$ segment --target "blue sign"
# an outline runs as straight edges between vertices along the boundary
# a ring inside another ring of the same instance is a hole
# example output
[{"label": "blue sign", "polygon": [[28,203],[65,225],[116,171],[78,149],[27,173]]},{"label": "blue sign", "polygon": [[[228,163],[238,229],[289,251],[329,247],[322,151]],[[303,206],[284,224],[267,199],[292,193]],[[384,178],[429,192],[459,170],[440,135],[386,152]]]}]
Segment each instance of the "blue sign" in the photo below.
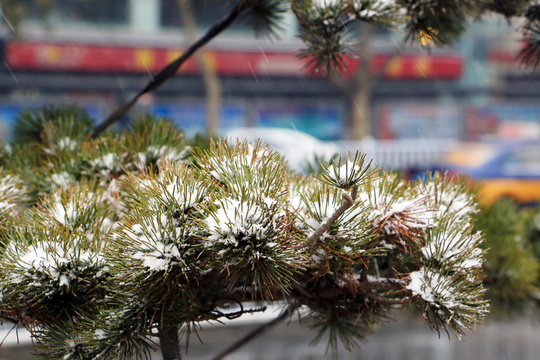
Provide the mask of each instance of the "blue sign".
[{"label": "blue sign", "polygon": [[257,113],[256,125],[262,127],[269,127],[295,129],[313,136],[321,140],[335,140],[343,137],[343,122],[344,117],[342,109],[338,106],[322,105],[274,105],[272,106],[266,105],[258,108]]},{"label": "blue sign", "polygon": [[11,139],[12,133],[16,118],[20,111],[26,107],[22,105],[0,105],[0,140],[7,142]]},{"label": "blue sign", "polygon": [[[185,132],[186,136],[191,137],[198,133],[204,133],[207,128],[206,124],[207,114],[206,106],[203,104],[160,104],[151,106],[146,110],[151,114],[160,117],[168,118]],[[227,104],[221,107],[220,112],[220,118],[217,126],[222,130],[237,127],[242,127],[246,125],[246,112],[243,106]]]}]

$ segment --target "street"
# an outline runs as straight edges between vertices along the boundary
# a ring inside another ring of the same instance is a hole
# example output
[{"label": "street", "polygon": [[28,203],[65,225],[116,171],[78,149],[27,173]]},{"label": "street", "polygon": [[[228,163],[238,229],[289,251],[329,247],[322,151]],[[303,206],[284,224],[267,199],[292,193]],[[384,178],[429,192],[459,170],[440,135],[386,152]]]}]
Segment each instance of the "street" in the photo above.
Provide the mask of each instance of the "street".
[{"label": "street", "polygon": [[[450,341],[446,335],[442,333],[440,339],[421,320],[405,319],[388,322],[368,338],[368,342],[360,349],[350,352],[340,348],[338,355],[340,360],[493,360],[536,360],[540,351],[540,323],[535,319],[525,319],[501,322],[489,321],[486,325],[479,327],[475,333],[469,333],[463,342],[453,337]],[[322,341],[315,347],[308,345],[316,333],[294,321],[288,324],[281,324],[227,358],[237,360],[306,360],[333,359],[337,357],[330,352],[325,354],[326,342]],[[255,325],[214,325],[205,327],[199,334],[203,343],[199,341],[196,335],[192,334],[187,354],[183,354],[183,360],[198,359],[209,360],[234,341],[253,329]],[[27,343],[25,346],[3,347],[0,351],[0,360],[23,360],[30,359],[31,347]],[[160,355],[156,354],[153,360],[161,360]],[[182,346],[186,347],[184,338]]]}]

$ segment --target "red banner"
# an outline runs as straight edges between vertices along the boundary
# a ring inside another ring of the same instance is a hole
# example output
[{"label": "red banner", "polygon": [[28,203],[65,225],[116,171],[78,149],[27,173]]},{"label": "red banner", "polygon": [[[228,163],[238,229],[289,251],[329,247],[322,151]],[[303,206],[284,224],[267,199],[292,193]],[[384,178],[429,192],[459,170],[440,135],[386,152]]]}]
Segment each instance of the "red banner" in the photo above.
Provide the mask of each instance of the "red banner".
[{"label": "red banner", "polygon": [[[12,70],[67,71],[134,73],[156,73],[170,62],[182,54],[183,49],[109,46],[70,43],[22,42],[11,41],[6,44],[6,61]],[[204,61],[215,69],[220,75],[239,76],[283,76],[302,77],[309,76],[309,71],[305,66],[307,61],[298,58],[295,53],[288,53],[271,51],[267,52],[260,50],[252,52],[244,51],[226,51],[206,49],[202,52]],[[385,78],[400,79],[456,79],[462,75],[463,65],[461,57],[457,55],[400,55],[392,56],[381,54],[374,57],[372,70],[379,73]],[[193,74],[199,73],[195,60],[191,59],[181,67],[179,72]],[[360,65],[358,60],[350,58],[348,72],[354,72]]]}]

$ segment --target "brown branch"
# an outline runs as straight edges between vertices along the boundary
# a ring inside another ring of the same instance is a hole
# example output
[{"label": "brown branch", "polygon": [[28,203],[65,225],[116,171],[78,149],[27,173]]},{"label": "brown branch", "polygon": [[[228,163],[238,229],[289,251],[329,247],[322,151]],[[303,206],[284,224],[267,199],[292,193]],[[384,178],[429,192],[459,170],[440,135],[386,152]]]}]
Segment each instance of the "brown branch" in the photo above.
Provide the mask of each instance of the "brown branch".
[{"label": "brown branch", "polygon": [[369,290],[384,291],[398,290],[402,288],[404,286],[398,281],[368,281],[366,282],[362,282],[359,284],[357,286],[369,289]]},{"label": "brown branch", "polygon": [[410,302],[410,298],[407,297],[398,299],[394,299],[382,297],[377,295],[378,294],[368,292],[365,295],[370,298],[376,302],[380,304],[387,305],[404,305]]},{"label": "brown branch", "polygon": [[322,225],[311,235],[307,238],[301,246],[307,248],[312,247],[310,255],[312,255],[316,249],[316,245],[322,236],[337,220],[346,210],[353,206],[358,192],[358,186],[354,186],[351,191],[351,194],[345,193],[343,195],[344,201],[336,210],[328,220]]},{"label": "brown branch", "polygon": [[358,281],[351,284],[346,285],[348,286],[321,288],[316,291],[311,292],[312,296],[317,299],[330,299],[350,294],[356,294],[360,293],[365,295],[372,292],[372,290],[379,291],[397,291],[402,289],[402,284],[395,282],[358,282]]},{"label": "brown branch", "polygon": [[[381,292],[390,291],[399,291],[403,289],[403,284],[399,281],[369,281],[365,280],[355,281],[345,286],[334,286],[324,287],[317,289],[306,289],[300,285],[293,286],[295,291],[289,294],[285,294],[278,291],[273,299],[273,301],[296,299],[303,301],[308,300],[324,299],[329,300],[347,295],[357,296],[359,293],[364,295],[373,291]],[[250,301],[254,300],[261,301],[265,301],[268,299],[260,298],[256,298],[254,299],[249,291],[239,289],[229,294],[229,296],[240,299],[244,299]]]},{"label": "brown branch", "polygon": [[19,337],[18,328],[19,324],[18,323],[14,323],[12,327],[9,330],[2,340],[0,342],[0,348],[1,348],[3,344],[8,337],[14,329],[16,332],[17,340],[17,344],[19,344]]},{"label": "brown branch", "polygon": [[[387,298],[372,292],[372,290],[383,291],[397,291],[402,288],[402,284],[398,281],[356,281],[355,286],[361,288],[361,295],[367,297],[380,304],[387,305],[406,305],[411,301],[411,297],[393,298]],[[219,360],[223,359],[265,332],[286,319],[299,307],[300,301],[296,304],[290,305],[276,318],[269,322],[258,327],[216,355],[212,360]],[[297,297],[309,303],[309,300],[330,300],[344,295],[353,293],[357,294],[357,290],[351,286],[324,288],[313,292],[309,292],[300,285],[295,285],[294,288],[298,294],[289,294],[288,299]],[[242,296],[238,293],[237,295]]]}]

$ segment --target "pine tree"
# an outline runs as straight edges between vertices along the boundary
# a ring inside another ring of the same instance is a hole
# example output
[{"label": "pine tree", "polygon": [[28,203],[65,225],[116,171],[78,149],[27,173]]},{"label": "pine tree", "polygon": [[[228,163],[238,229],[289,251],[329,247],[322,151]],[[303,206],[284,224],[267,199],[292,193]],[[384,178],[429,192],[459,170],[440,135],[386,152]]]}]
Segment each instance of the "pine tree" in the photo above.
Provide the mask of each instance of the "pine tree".
[{"label": "pine tree", "polygon": [[485,234],[486,240],[481,247],[488,249],[484,266],[485,277],[483,281],[487,288],[486,296],[490,301],[491,314],[498,316],[504,316],[528,313],[538,305],[538,285],[540,266],[540,258],[535,250],[537,243],[535,237],[534,216],[536,209],[520,208],[511,199],[501,199],[488,208],[481,209],[475,216],[475,226]]},{"label": "pine tree", "polygon": [[[302,36],[308,48],[301,55],[308,56],[313,67],[333,74],[345,66],[350,24],[359,21],[404,28],[409,39],[427,38],[437,45],[454,41],[466,25],[462,21],[493,10],[510,18],[525,16],[529,43],[523,58],[532,64],[538,56],[538,40],[535,32],[538,3],[527,1],[432,1],[240,0],[232,2],[230,13],[189,50],[154,77],[149,85],[96,129],[89,129],[93,121],[80,109],[45,109],[20,115],[16,142],[2,152],[0,189],[2,253],[0,259],[0,315],[3,320],[26,327],[33,335],[38,356],[45,359],[121,359],[146,358],[154,347],[160,346],[165,359],[180,359],[178,332],[191,330],[201,322],[237,317],[264,310],[264,306],[247,307],[253,300],[261,304],[279,303],[285,307],[277,322],[295,314],[310,319],[321,334],[329,334],[331,348],[340,341],[350,350],[393,310],[417,304],[428,324],[435,330],[453,332],[458,338],[483,320],[489,310],[482,281],[483,235],[475,230],[471,219],[478,209],[465,187],[438,174],[429,175],[425,183],[406,182],[373,166],[359,153],[324,164],[319,176],[305,176],[291,172],[281,156],[262,144],[234,143],[215,139],[206,150],[191,149],[180,131],[167,121],[146,116],[136,119],[127,130],[103,132],[146,92],[159,88],[197,50],[239,18],[250,20],[259,32],[272,32],[290,2],[303,28]],[[226,310],[231,305],[240,305],[240,311]]]},{"label": "pine tree", "polygon": [[426,46],[443,46],[453,44],[466,29],[469,22],[479,20],[484,16],[494,13],[503,16],[509,21],[520,21],[524,23],[521,29],[524,45],[518,57],[527,64],[536,66],[540,58],[540,3],[535,0],[515,0],[509,1],[489,0],[292,0],[292,7],[302,27],[300,36],[307,46],[300,55],[308,58],[314,71],[324,71],[331,74],[342,71],[347,62],[346,55],[353,53],[352,49],[357,45],[357,27],[355,23],[364,22],[383,27],[402,31],[406,40]]},{"label": "pine tree", "polygon": [[[434,174],[426,183],[410,183],[374,167],[358,154],[326,164],[318,176],[304,176],[288,171],[286,160],[263,144],[235,143],[215,139],[206,150],[191,149],[180,131],[168,122],[146,116],[135,120],[130,128],[120,132],[111,131],[97,140],[77,126],[79,119],[88,117],[78,108],[26,112],[19,117],[20,127],[42,129],[36,141],[14,146],[4,156],[2,175],[2,255],[0,259],[1,318],[27,328],[34,337],[38,355],[47,359],[126,359],[147,357],[158,337],[165,359],[179,358],[178,331],[196,328],[200,322],[230,318],[265,310],[264,304],[278,303],[284,307],[283,320],[295,313],[311,321],[321,334],[329,333],[332,348],[340,341],[351,350],[393,309],[418,304],[428,323],[436,330],[453,331],[458,337],[481,321],[488,312],[481,275],[484,251],[479,248],[483,236],[472,228],[471,215],[477,211],[471,196],[459,185]],[[31,121],[53,114],[62,114],[47,121]],[[237,311],[225,310],[232,305],[246,304]]]}]

